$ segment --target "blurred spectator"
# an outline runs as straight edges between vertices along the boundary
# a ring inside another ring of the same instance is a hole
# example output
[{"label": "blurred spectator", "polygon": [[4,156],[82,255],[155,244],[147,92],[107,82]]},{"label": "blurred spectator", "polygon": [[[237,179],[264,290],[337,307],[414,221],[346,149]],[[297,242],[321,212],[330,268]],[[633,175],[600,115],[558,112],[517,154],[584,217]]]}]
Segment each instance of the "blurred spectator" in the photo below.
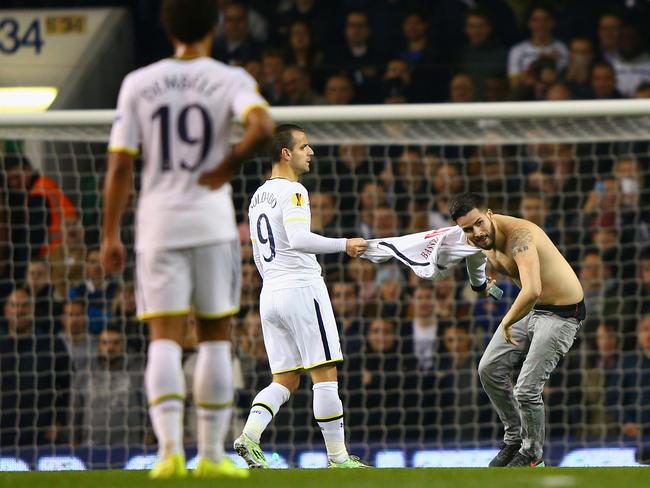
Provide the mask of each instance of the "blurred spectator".
[{"label": "blurred spectator", "polygon": [[287,46],[289,64],[294,65],[304,70],[313,74],[322,68],[323,60],[323,54],[321,50],[317,48],[312,37],[312,33],[310,27],[306,22],[298,20],[292,23],[289,28],[288,48]]},{"label": "blurred spectator", "polygon": [[143,443],[147,421],[146,401],[144,394],[143,374],[144,366],[140,360],[130,357],[126,351],[126,339],[120,328],[113,324],[110,324],[99,333],[97,356],[92,368],[85,372],[78,373],[79,389],[75,391],[75,410],[83,411],[81,423],[82,443],[91,446],[120,446],[139,445]]},{"label": "blurred spectator", "polygon": [[241,291],[240,306],[241,310],[240,315],[245,315],[249,310],[256,309],[259,303],[259,299],[262,283],[261,278],[257,269],[253,263],[246,262],[241,265],[241,272],[242,276],[241,281]]},{"label": "blurred spectator", "polygon": [[650,314],[645,314],[638,323],[637,335],[638,347],[636,351],[628,354],[623,363],[623,404],[624,414],[622,432],[627,437],[643,439],[644,445],[640,447],[646,459],[649,453],[647,445],[650,434],[650,388],[647,387],[650,383]]},{"label": "blurred spectator", "polygon": [[50,278],[50,264],[43,258],[35,258],[30,261],[28,266],[26,283],[34,304],[35,330],[37,334],[50,334],[58,331],[56,330],[62,309],[61,303],[55,295],[55,291]]},{"label": "blurred spectator", "polygon": [[237,351],[237,356],[241,363],[241,368],[243,376],[243,383],[246,387],[246,395],[239,395],[237,402],[238,406],[248,411],[252,400],[256,392],[268,385],[271,380],[271,375],[268,365],[268,358],[264,343],[260,316],[258,310],[250,310],[244,317],[242,322]]},{"label": "blurred spectator", "polygon": [[283,75],[285,67],[284,54],[280,49],[266,48],[262,55],[262,75],[264,81],[260,88],[263,96],[272,105],[284,104],[283,95]]},{"label": "blurred spectator", "polygon": [[99,256],[99,250],[95,249],[88,252],[86,260],[85,281],[70,289],[69,294],[69,298],[81,298],[87,300],[87,310],[89,318],[89,331],[93,334],[99,334],[106,325],[110,319],[112,314],[111,305],[118,288],[118,284],[114,280],[106,278]]},{"label": "blurred spectator", "polygon": [[[247,10],[247,22],[249,26],[250,34],[252,38],[261,43],[266,42],[268,37],[268,22],[259,12],[252,8],[248,7]],[[226,25],[227,6],[233,0],[219,0],[217,1],[219,8],[219,16],[217,24],[215,28],[215,38],[225,37]]]},{"label": "blurred spectator", "polygon": [[358,217],[358,221],[356,225],[356,233],[367,239],[373,237],[374,217],[376,209],[387,205],[386,192],[384,187],[381,183],[369,180],[361,185],[360,200],[360,207]]},{"label": "blurred spectator", "polygon": [[65,346],[58,337],[51,335],[36,335],[34,330],[33,311],[33,304],[27,290],[18,287],[9,296],[4,306],[4,313],[8,327],[8,335],[0,338],[0,383],[2,387],[0,398],[0,446],[33,446],[50,444],[65,441],[63,433],[68,415],[70,388],[70,361]]},{"label": "blurred spectator", "polygon": [[419,365],[420,369],[427,370],[437,369],[440,350],[440,329],[438,320],[434,313],[434,288],[431,282],[423,281],[419,281],[417,288],[413,291],[411,305],[413,318],[411,323],[412,337],[413,342],[412,349]]},{"label": "blurred spectator", "polygon": [[370,235],[373,238],[384,238],[397,236],[399,232],[399,218],[396,211],[385,205],[384,206],[380,206],[374,210],[372,227],[370,230]]},{"label": "blurred spectator", "polygon": [[[309,202],[311,214],[311,231],[327,237],[338,237],[341,233],[334,193],[316,191],[309,194]],[[335,253],[317,255],[317,259],[321,265],[326,277],[333,277],[339,273],[343,265],[343,256]]]},{"label": "blurred spectator", "polygon": [[291,106],[318,105],[325,103],[323,98],[312,90],[309,72],[304,69],[297,66],[287,66],[282,75],[282,87],[283,95],[280,103]]},{"label": "blurred spectator", "polygon": [[591,71],[591,93],[589,98],[598,99],[619,99],[624,97],[618,90],[617,85],[616,73],[611,63],[604,61],[600,61],[593,64]]},{"label": "blurred spectator", "polygon": [[362,303],[364,303],[374,295],[375,291],[374,284],[377,271],[377,267],[372,264],[368,261],[363,259],[356,259],[349,262],[347,269],[347,273],[351,280],[356,284],[359,291],[359,297]]},{"label": "blurred spectator", "polygon": [[644,82],[637,86],[634,96],[636,98],[650,98],[650,82]]},{"label": "blurred spectator", "polygon": [[415,91],[411,70],[408,64],[405,60],[398,58],[392,58],[386,65],[386,69],[381,81],[380,92],[380,99],[385,103],[406,103],[410,101],[417,100],[418,95]]},{"label": "blurred spectator", "polygon": [[474,82],[470,75],[463,73],[458,73],[452,77],[449,90],[449,101],[452,103],[468,103],[476,101],[476,96]]},{"label": "blurred spectator", "polygon": [[405,41],[405,47],[400,53],[400,57],[411,65],[415,93],[414,102],[443,102],[449,75],[447,66],[432,44],[428,32],[430,24],[427,18],[423,12],[416,9],[406,12],[402,22],[402,28]]},{"label": "blurred spectator", "polygon": [[264,82],[263,68],[262,63],[260,59],[255,58],[248,61],[243,64],[244,69],[254,78],[258,85],[258,86],[262,86]]},{"label": "blurred spectator", "polygon": [[591,437],[596,436],[600,438],[614,437],[620,433],[622,419],[620,410],[621,406],[621,372],[622,358],[619,341],[619,332],[614,324],[610,322],[601,322],[598,326],[595,336],[595,350],[590,349],[592,348],[589,340],[587,361],[583,373],[583,382],[585,407],[584,430],[583,434]]},{"label": "blurred spectator", "polygon": [[444,320],[453,322],[457,320],[459,312],[458,305],[456,298],[456,280],[453,274],[449,274],[449,275],[436,281],[434,284],[434,314],[439,322]]},{"label": "blurred spectator", "polygon": [[560,245],[560,238],[557,219],[549,213],[549,202],[543,193],[525,192],[522,197],[519,208],[519,212],[522,218],[534,223],[544,230],[549,237],[556,245]]},{"label": "blurred spectator", "polygon": [[86,304],[83,299],[77,298],[67,300],[63,306],[63,312],[61,318],[62,329],[59,333],[59,337],[65,345],[67,351],[70,357],[73,367],[76,372],[86,371],[92,365],[97,354],[97,337],[88,333],[88,318],[86,308]]},{"label": "blurred spectator", "polygon": [[644,40],[641,33],[640,26],[630,21],[623,23],[620,34],[619,56],[611,61],[616,73],[616,79],[617,87],[624,96],[628,97],[632,97],[638,85],[645,81],[650,81],[650,54],[647,52]]},{"label": "blurred spectator", "polygon": [[280,2],[277,11],[277,17],[273,23],[276,27],[279,38],[277,44],[282,44],[290,34],[290,26],[299,21],[308,25],[312,34],[312,40],[314,45],[319,46],[329,45],[333,40],[333,32],[332,26],[336,24],[338,19],[335,16],[338,5],[337,3],[314,0],[291,0],[287,2]]},{"label": "blurred spectator", "polygon": [[3,272],[2,294],[6,296],[11,290],[11,284],[22,283],[25,279],[27,263],[34,257],[43,256],[50,250],[55,248],[61,243],[61,230],[62,218],[66,216],[76,216],[76,211],[70,202],[59,189],[54,181],[34,171],[28,159],[24,155],[6,154],[3,158],[4,183],[3,188],[3,210],[7,234],[5,238],[8,245],[6,252],[12,256]]},{"label": "blurred spectator", "polygon": [[347,105],[353,102],[355,96],[355,92],[352,83],[349,78],[343,75],[333,75],[326,80],[324,91],[325,104],[330,105]]},{"label": "blurred spectator", "polygon": [[331,74],[345,73],[352,82],[359,102],[364,103],[373,103],[377,101],[378,91],[378,80],[381,67],[385,62],[384,55],[376,49],[371,40],[371,31],[367,13],[357,10],[351,10],[346,16],[344,34],[344,42],[338,46],[333,46],[332,50],[326,53],[323,64]]},{"label": "blurred spectator", "polygon": [[[353,408],[347,425],[366,425],[367,440],[382,441],[391,438],[398,438],[406,422],[404,415],[409,397],[414,393],[417,386],[417,377],[414,373],[417,367],[417,363],[412,355],[404,353],[395,322],[386,318],[377,318],[370,322],[367,329],[365,352],[364,356],[355,356],[346,361],[346,371],[349,378],[350,403]],[[363,407],[366,414],[360,412],[361,418],[355,414],[355,408]],[[355,429],[351,428],[351,435],[355,436]]]},{"label": "blurred spectator", "polygon": [[591,67],[595,59],[595,55],[593,45],[590,39],[581,37],[577,37],[570,40],[569,45],[569,63],[564,78],[569,88],[573,98],[580,99],[585,99],[590,97],[590,87]]},{"label": "blurred spectator", "polygon": [[[337,157],[334,161],[322,159],[319,162],[319,170],[321,178],[321,189],[338,193],[340,197],[339,209],[341,216],[341,223],[344,228],[344,232],[351,232],[355,225],[358,214],[362,185],[379,172],[383,163],[371,160],[369,149],[366,145],[342,144],[337,147]],[[331,164],[325,167],[326,162]]]},{"label": "blurred spectator", "polygon": [[[392,188],[395,200],[395,209],[399,212],[400,217],[404,217],[409,208],[409,204],[414,203],[421,204],[428,207],[429,199],[429,192],[428,183],[426,179],[427,163],[424,159],[421,148],[417,147],[406,147],[401,153],[394,165],[395,172],[390,172],[389,178],[393,179],[393,184]],[[402,218],[402,223],[405,224],[406,219]]]},{"label": "blurred spectator", "polygon": [[239,1],[229,1],[222,12],[223,26],[223,35],[216,38],[213,45],[212,53],[214,58],[224,63],[232,65],[244,65],[248,60],[259,58],[262,51],[262,45],[258,41],[254,39],[250,32],[249,17],[249,13],[248,9],[244,3]]},{"label": "blurred spectator", "polygon": [[472,79],[479,100],[483,100],[485,93],[484,83],[488,78],[505,74],[508,49],[493,37],[493,28],[488,12],[480,9],[471,9],[465,14],[464,31],[467,37],[467,42],[460,51],[458,63],[461,72],[467,73]]},{"label": "blurred spectator", "polygon": [[549,88],[557,82],[559,77],[555,59],[545,56],[541,56],[530,64],[518,84],[513,88],[511,96],[513,100],[528,100],[532,101],[545,99]]},{"label": "blurred spectator", "polygon": [[127,350],[131,353],[145,354],[148,344],[148,329],[146,323],[139,320],[137,316],[135,289],[135,284],[131,281],[122,283],[113,300],[111,305],[112,313],[112,322],[118,325],[125,335],[126,339]]},{"label": "blurred spectator", "polygon": [[86,255],[86,248],[84,240],[84,228],[78,218],[70,217],[64,219],[62,230],[63,232],[63,240],[62,244],[49,252],[48,257],[51,264],[51,270],[52,282],[59,297],[67,297],[70,288],[84,279],[84,266]]},{"label": "blurred spectator", "polygon": [[360,319],[360,303],[357,284],[353,282],[336,281],[331,286],[331,290],[332,304],[340,335],[342,344],[344,358],[351,354],[360,354],[362,350],[363,340],[363,336],[362,325]]},{"label": "blurred spectator", "polygon": [[488,102],[500,102],[508,100],[509,92],[509,84],[508,79],[504,76],[490,76],[484,80],[484,86],[483,101]]},{"label": "blurred spectator", "polygon": [[617,282],[611,278],[611,270],[605,265],[598,249],[591,248],[585,251],[580,265],[579,276],[584,292],[584,299],[587,307],[589,319],[602,320],[605,316],[608,309],[615,305],[612,301],[616,299],[617,289]]},{"label": "blurred spectator", "polygon": [[566,84],[562,83],[554,83],[548,87],[547,92],[546,90],[545,100],[550,101],[562,101],[571,100],[573,97],[572,91],[570,89]]},{"label": "blurred spectator", "polygon": [[522,81],[525,73],[531,64],[541,56],[550,57],[556,61],[556,68],[559,72],[565,69],[569,61],[569,53],[567,47],[562,41],[553,38],[553,32],[555,25],[554,13],[547,7],[539,5],[531,9],[527,19],[527,26],[530,31],[530,38],[523,41],[512,47],[508,54],[508,73],[512,87],[517,87]]},{"label": "blurred spectator", "polygon": [[441,414],[439,423],[443,439],[458,441],[480,438],[479,431],[483,422],[491,418],[488,398],[482,390],[478,374],[478,359],[472,351],[473,343],[467,324],[463,323],[446,324],[442,334],[444,349],[442,354],[440,367],[436,375],[437,379],[436,386]]},{"label": "blurred spectator", "polygon": [[404,293],[406,285],[406,281],[399,265],[395,264],[384,264],[377,272],[374,285],[375,291],[374,301],[376,313],[381,313],[380,317],[399,317],[403,315],[404,311],[402,308],[404,301]]},{"label": "blurred spectator", "polygon": [[[43,237],[35,237],[35,241],[30,239],[30,244],[42,243],[39,249],[31,248],[31,255],[45,256],[48,252],[61,244],[63,219],[77,217],[77,211],[73,204],[65,195],[54,180],[35,171],[27,157],[23,156],[7,155],[4,159],[5,176],[10,195],[10,200],[9,204],[12,209],[25,207],[30,212],[25,224],[30,226],[30,233],[43,233]],[[39,214],[44,211],[44,216],[39,216],[33,221],[34,214]],[[18,199],[12,202],[12,197]],[[37,227],[42,225],[42,229]]]},{"label": "blurred spectator", "polygon": [[434,194],[434,199],[428,219],[429,227],[435,229],[452,225],[448,207],[450,195],[461,193],[464,188],[464,181],[457,166],[447,161],[440,161],[435,165],[429,178]]},{"label": "blurred spectator", "polygon": [[600,55],[603,59],[610,63],[614,62],[619,56],[620,35],[621,33],[622,21],[620,17],[613,13],[606,13],[601,16],[598,23],[597,33],[598,39]]}]

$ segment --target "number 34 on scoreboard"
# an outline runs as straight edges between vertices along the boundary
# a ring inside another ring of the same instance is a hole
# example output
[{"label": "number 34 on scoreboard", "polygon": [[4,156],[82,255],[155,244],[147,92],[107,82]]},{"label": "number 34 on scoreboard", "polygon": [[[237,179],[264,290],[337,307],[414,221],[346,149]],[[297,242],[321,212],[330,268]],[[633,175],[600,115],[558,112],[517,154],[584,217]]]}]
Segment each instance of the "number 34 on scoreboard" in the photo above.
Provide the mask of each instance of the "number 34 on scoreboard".
[{"label": "number 34 on scoreboard", "polygon": [[[10,16],[0,18],[0,53],[12,55],[23,49],[33,49],[36,55],[40,54],[45,41],[43,37],[42,18],[33,18],[28,20]],[[88,27],[88,15],[61,15],[59,16],[47,16],[44,20],[46,35],[86,34]]]}]

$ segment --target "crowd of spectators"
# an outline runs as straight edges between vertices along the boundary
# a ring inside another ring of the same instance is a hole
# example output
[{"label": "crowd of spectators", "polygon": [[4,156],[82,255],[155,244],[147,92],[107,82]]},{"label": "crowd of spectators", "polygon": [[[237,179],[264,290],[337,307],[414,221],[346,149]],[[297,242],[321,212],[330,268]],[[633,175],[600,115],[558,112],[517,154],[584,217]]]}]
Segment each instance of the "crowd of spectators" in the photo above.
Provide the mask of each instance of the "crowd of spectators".
[{"label": "crowd of spectators", "polygon": [[[304,180],[310,192],[312,230],[326,236],[386,237],[450,225],[448,207],[449,195],[469,189],[485,194],[494,210],[524,217],[543,228],[574,266],[584,287],[588,313],[577,343],[551,378],[545,391],[551,437],[609,440],[650,439],[650,250],[643,246],[650,235],[650,179],[647,143],[551,144],[414,147],[345,145],[316,148],[315,171]],[[275,2],[221,2],[221,16],[215,28],[214,57],[244,67],[257,79],[265,96],[273,105],[591,99],[650,96],[650,57],[646,51],[648,11],[644,2],[591,2],[587,15],[580,1],[533,5],[526,12],[505,1],[372,2],[299,0]],[[97,180],[87,194],[66,195],[52,178],[39,173],[23,155],[3,155],[0,218],[0,297],[4,305],[0,328],[0,447],[50,444],[119,445],[155,442],[147,419],[142,380],[148,328],[135,317],[135,278],[107,276],[98,260]],[[461,270],[435,283],[424,282],[394,263],[380,266],[338,255],[319,256],[332,299],[346,361],[340,366],[348,433],[353,441],[467,442],[500,438],[497,419],[479,383],[477,360],[518,290],[494,273],[506,294],[501,302],[475,296]],[[270,381],[258,310],[261,280],[253,263],[245,212],[248,198],[264,178],[268,164],[251,162],[233,185],[242,247],[242,303],[233,337],[239,413],[246,412],[255,393]],[[304,384],[275,420],[270,436],[279,443],[311,442],[314,438],[309,388]],[[190,320],[184,351],[186,375],[192,373],[195,344]],[[189,412],[185,440],[195,441]]]}]

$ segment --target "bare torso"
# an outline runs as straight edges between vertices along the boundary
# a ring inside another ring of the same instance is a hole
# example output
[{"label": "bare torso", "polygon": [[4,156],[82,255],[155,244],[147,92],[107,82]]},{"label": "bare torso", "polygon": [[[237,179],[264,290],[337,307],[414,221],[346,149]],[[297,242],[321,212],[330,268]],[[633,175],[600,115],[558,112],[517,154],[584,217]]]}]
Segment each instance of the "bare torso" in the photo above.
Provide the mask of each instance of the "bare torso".
[{"label": "bare torso", "polygon": [[514,230],[524,228],[530,230],[533,241],[537,249],[539,259],[542,290],[537,302],[541,305],[568,305],[580,302],[584,296],[581,284],[572,268],[543,230],[536,225],[526,220],[503,215],[494,214],[493,218],[499,230],[506,237],[502,241],[502,245],[491,251],[483,251],[492,265],[498,272],[508,276],[521,288],[521,284],[517,265],[511,255],[509,243]]}]

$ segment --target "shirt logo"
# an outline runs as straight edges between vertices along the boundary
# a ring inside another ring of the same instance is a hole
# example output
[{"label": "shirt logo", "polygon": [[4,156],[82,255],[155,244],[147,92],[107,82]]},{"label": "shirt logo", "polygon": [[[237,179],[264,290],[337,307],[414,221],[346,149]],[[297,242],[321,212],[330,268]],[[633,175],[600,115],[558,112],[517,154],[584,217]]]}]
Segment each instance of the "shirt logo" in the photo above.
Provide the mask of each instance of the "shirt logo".
[{"label": "shirt logo", "polygon": [[304,198],[302,194],[300,193],[295,193],[292,197],[292,203],[297,206],[302,206],[304,202]]}]

